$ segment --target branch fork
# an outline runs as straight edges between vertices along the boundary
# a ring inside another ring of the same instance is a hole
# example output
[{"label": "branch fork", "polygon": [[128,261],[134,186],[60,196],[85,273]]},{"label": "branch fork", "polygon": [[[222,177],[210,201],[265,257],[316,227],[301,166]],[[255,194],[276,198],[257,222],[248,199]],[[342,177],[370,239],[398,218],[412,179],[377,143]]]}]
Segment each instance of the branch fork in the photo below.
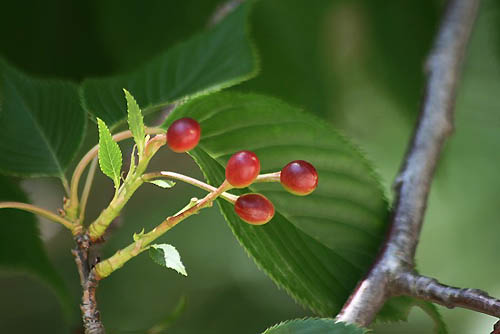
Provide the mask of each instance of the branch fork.
[{"label": "branch fork", "polygon": [[462,61],[479,6],[479,0],[450,0],[431,53],[426,64],[428,79],[419,119],[400,172],[394,186],[396,193],[391,220],[390,230],[376,261],[364,279],[361,280],[337,317],[336,321],[368,326],[386,301],[392,296],[405,295],[437,303],[450,308],[461,307],[487,314],[500,318],[500,301],[477,289],[462,289],[444,285],[431,278],[418,274],[415,270],[414,259],[422,225],[433,175],[445,141],[452,133],[454,108],[458,80],[460,76]]}]

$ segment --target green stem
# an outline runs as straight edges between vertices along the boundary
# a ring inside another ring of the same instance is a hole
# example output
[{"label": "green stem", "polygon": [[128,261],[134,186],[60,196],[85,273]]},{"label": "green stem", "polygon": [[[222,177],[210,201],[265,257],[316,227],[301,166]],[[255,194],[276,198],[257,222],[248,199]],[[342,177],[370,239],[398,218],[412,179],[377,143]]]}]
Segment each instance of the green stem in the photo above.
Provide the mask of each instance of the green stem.
[{"label": "green stem", "polygon": [[[70,193],[70,198],[68,204],[65,208],[67,214],[71,219],[75,219],[78,215],[79,204],[78,193],[78,188],[80,179],[84,171],[90,162],[98,155],[99,144],[90,149],[80,161],[76,167],[73,173],[71,181],[69,195]],[[112,139],[117,142],[133,137],[132,132],[128,130],[115,134]],[[155,128],[146,128],[146,134],[160,134],[165,133],[165,129]]]},{"label": "green stem", "polygon": [[70,189],[68,181],[65,175],[63,174],[62,173],[60,179],[61,181],[64,189],[67,197],[70,193]]},{"label": "green stem", "polygon": [[214,191],[208,194],[194,205],[186,210],[182,210],[177,214],[166,219],[164,221],[151,231],[143,235],[136,241],[125,248],[116,252],[113,256],[99,263],[94,267],[98,278],[102,279],[110,275],[111,273],[120,268],[128,261],[139,254],[148,249],[149,244],[165,233],[180,222],[201,210],[212,205],[214,200],[227,190],[232,188],[230,184],[225,180],[222,185]]},{"label": "green stem", "polygon": [[114,219],[118,216],[125,205],[134,193],[144,182],[142,178],[142,175],[146,169],[151,159],[162,146],[166,144],[166,135],[153,137],[147,144],[143,156],[131,175],[128,175],[125,181],[117,191],[114,197],[106,209],[104,209],[94,222],[93,221],[89,227],[89,235],[92,242],[100,238]]},{"label": "green stem", "polygon": [[80,213],[79,218],[79,222],[83,223],[85,216],[85,211],[92,184],[94,178],[98,160],[97,161],[97,157],[95,157],[92,161],[88,172],[84,187],[80,204],[80,210],[79,208]]},{"label": "green stem", "polygon": [[[209,192],[213,192],[217,190],[217,188],[207,184],[201,181],[191,177],[181,174],[173,172],[165,171],[149,173],[143,175],[142,178],[146,183],[152,180],[163,178],[181,181],[192,185]],[[238,198],[238,196],[225,192],[223,192],[220,197],[229,202],[234,204]]]},{"label": "green stem", "polygon": [[280,182],[280,176],[281,172],[279,171],[277,172],[264,174],[260,174],[254,182]]},{"label": "green stem", "polygon": [[60,223],[71,231],[73,231],[74,226],[71,222],[47,210],[30,204],[18,202],[0,202],[0,209],[7,208],[11,208],[18,209],[33,213],[39,215],[48,219],[54,222]]}]

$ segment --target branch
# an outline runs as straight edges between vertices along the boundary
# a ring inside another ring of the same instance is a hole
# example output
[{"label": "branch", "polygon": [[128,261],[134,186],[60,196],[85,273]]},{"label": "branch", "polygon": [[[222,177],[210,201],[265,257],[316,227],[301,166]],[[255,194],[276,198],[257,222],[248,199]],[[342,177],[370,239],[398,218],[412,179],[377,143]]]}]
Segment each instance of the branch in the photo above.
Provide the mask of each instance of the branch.
[{"label": "branch", "polygon": [[474,289],[466,289],[448,286],[440,283],[435,279],[420,275],[413,272],[406,272],[399,275],[394,282],[399,293],[433,302],[449,308],[460,307],[490,315],[495,317],[500,318],[500,300],[492,297],[482,290]]},{"label": "branch", "polygon": [[195,205],[190,205],[173,216],[168,217],[160,224],[151,231],[142,235],[134,242],[125,248],[118,251],[111,257],[99,263],[95,267],[95,271],[97,279],[102,279],[110,275],[111,273],[120,268],[128,261],[139,254],[148,249],[149,244],[161,236],[180,222],[189,217],[197,213],[202,209],[211,206],[214,200],[227,190],[232,188],[228,182],[224,181],[221,186],[214,191],[208,194],[201,200],[197,201]]},{"label": "branch", "polygon": [[337,321],[355,323],[364,326],[369,325],[385,302],[390,296],[400,294],[394,281],[396,277],[413,270],[415,252],[418,242],[433,174],[445,141],[453,130],[453,115],[457,84],[461,70],[461,64],[476,15],[479,0],[451,0],[440,27],[432,50],[427,60],[426,69],[428,79],[419,119],[403,165],[395,183],[396,193],[390,231],[377,260],[367,275],[359,284],[337,317]]},{"label": "branch", "polygon": [[0,209],[7,208],[11,208],[18,209],[33,213],[41,216],[50,220],[61,224],[65,227],[72,231],[73,231],[73,224],[69,221],[47,210],[30,204],[18,202],[0,202]]},{"label": "branch", "polygon": [[98,284],[98,280],[95,275],[95,272],[91,268],[89,256],[90,246],[90,237],[86,234],[79,234],[74,237],[76,244],[76,248],[71,251],[75,259],[80,278],[81,285],[83,290],[81,307],[83,325],[85,329],[85,334],[104,334],[105,330],[100,318],[100,314],[97,308],[96,291]]}]

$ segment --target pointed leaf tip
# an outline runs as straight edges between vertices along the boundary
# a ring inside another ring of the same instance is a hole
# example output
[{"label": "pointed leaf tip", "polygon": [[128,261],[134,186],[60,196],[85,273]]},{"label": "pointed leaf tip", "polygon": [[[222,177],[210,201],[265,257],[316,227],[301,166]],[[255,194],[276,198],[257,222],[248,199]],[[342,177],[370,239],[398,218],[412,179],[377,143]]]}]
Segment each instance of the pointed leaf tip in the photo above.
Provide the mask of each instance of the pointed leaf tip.
[{"label": "pointed leaf tip", "polygon": [[135,99],[130,92],[123,88],[127,104],[127,119],[130,131],[133,133],[134,140],[137,145],[139,156],[141,156],[143,152],[145,144],[145,128],[143,120],[143,116],[140,108],[138,104]]}]

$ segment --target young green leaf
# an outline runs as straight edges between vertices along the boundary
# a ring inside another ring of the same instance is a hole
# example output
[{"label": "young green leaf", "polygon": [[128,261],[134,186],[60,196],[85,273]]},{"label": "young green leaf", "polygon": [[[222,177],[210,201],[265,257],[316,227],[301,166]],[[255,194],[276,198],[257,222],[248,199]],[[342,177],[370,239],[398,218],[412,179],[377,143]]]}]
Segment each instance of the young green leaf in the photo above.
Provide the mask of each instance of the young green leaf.
[{"label": "young green leaf", "polygon": [[150,246],[149,250],[149,254],[153,261],[162,266],[176,270],[179,273],[187,277],[187,273],[183,264],[180,258],[180,255],[174,246],[167,244],[155,244]]},{"label": "young green leaf", "polygon": [[127,119],[130,131],[133,133],[134,140],[137,145],[138,152],[139,156],[142,156],[145,144],[145,127],[143,121],[143,116],[139,106],[133,96],[125,89],[123,89],[127,103],[127,109],[128,117]]},{"label": "young green leaf", "polygon": [[114,141],[110,132],[106,125],[102,120],[98,118],[99,142],[99,150],[98,154],[99,162],[100,167],[103,173],[112,179],[114,183],[116,189],[118,189],[120,182],[120,176],[122,164],[122,154],[118,144]]},{"label": "young green leaf", "polygon": [[336,323],[334,319],[326,318],[306,318],[304,319],[298,319],[286,321],[267,329],[263,334],[363,334],[368,333],[368,330],[357,326],[344,323]]},{"label": "young green leaf", "polygon": [[136,99],[141,106],[144,115],[160,110],[170,103],[183,100],[187,98],[210,93],[239,83],[255,76],[258,69],[256,53],[248,37],[248,17],[254,1],[246,1],[213,28],[196,35],[164,52],[131,73],[102,79],[89,79],[84,81],[82,85],[82,96],[86,110],[105,121],[108,125],[112,129],[126,118],[122,89],[125,88],[133,93]]},{"label": "young green leaf", "polygon": [[300,159],[307,160],[315,166],[319,175],[318,188],[309,196],[301,197],[292,195],[275,183],[257,183],[242,191],[234,190],[237,195],[247,192],[260,192],[274,203],[276,211],[273,221],[263,226],[254,227],[241,222],[230,203],[217,201],[234,234],[260,267],[280,286],[301,303],[320,315],[327,316],[337,313],[375,258],[384,236],[387,225],[388,206],[381,187],[371,167],[359,150],[337,133],[331,126],[309,114],[304,113],[276,99],[254,94],[219,93],[192,100],[179,107],[171,114],[165,126],[174,120],[183,117],[192,117],[200,121],[204,134],[197,148],[190,153],[201,168],[211,185],[221,184],[225,177],[224,168],[229,158],[234,152],[244,149],[254,151],[260,159],[262,173],[278,171],[290,161]]},{"label": "young green leaf", "polygon": [[34,79],[18,71],[0,59],[0,171],[5,174],[28,177],[41,176],[55,176],[64,178],[64,172],[79,149],[86,125],[87,117],[80,104],[80,99],[77,86],[69,82]]},{"label": "young green leaf", "polygon": [[159,179],[157,180],[147,181],[152,184],[153,184],[162,188],[172,188],[176,183],[176,182],[169,180]]}]

